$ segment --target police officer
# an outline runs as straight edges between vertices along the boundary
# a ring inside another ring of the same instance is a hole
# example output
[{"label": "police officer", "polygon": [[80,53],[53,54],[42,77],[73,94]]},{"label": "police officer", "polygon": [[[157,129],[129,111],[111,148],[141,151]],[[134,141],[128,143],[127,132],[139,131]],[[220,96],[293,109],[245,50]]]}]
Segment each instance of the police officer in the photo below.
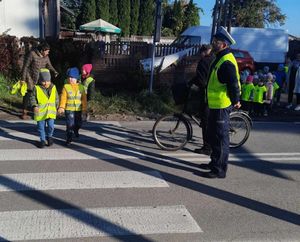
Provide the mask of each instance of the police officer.
[{"label": "police officer", "polygon": [[233,55],[230,51],[229,46],[235,44],[235,41],[222,25],[214,36],[212,44],[213,50],[216,55],[216,58],[212,64],[210,70],[207,91],[207,98],[209,110],[208,125],[208,139],[212,149],[211,158],[211,162],[208,164],[200,164],[200,168],[210,170],[210,172],[202,173],[203,176],[209,178],[225,178],[226,176],[229,153],[229,116],[233,107],[238,108],[241,106],[239,101],[240,95],[240,90],[239,73],[237,63]]}]

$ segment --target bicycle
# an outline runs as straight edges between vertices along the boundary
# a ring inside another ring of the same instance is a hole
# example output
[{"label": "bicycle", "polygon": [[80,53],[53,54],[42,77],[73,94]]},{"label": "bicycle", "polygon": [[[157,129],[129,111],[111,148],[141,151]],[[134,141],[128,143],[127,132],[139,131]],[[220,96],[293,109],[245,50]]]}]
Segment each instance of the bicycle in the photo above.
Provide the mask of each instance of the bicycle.
[{"label": "bicycle", "polygon": [[[193,115],[187,112],[188,97],[190,91],[189,89],[185,99],[182,112],[176,113],[170,115],[166,115],[159,118],[155,123],[152,130],[153,137],[155,142],[161,149],[169,151],[176,151],[181,149],[192,139],[193,135],[193,127],[191,121],[192,121],[201,128],[201,123],[199,119]],[[237,148],[241,146],[248,140],[250,133],[252,125],[252,120],[246,112],[239,110],[234,110],[230,115],[230,124],[229,132],[230,142],[230,148]]]}]

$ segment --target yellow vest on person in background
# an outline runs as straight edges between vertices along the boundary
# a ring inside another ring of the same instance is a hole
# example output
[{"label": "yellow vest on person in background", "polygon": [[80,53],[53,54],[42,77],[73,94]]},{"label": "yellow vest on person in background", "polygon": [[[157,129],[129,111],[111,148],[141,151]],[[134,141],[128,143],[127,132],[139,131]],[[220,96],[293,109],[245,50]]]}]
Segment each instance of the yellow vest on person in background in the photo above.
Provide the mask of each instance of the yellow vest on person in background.
[{"label": "yellow vest on person in background", "polygon": [[88,87],[93,80],[94,82],[93,76],[92,78],[91,76],[87,78],[83,81],[82,85],[83,84],[85,91],[85,92],[87,95]]},{"label": "yellow vest on person in background", "polygon": [[241,100],[246,101],[250,101],[251,96],[253,96],[253,94],[254,88],[255,88],[253,83],[246,83],[242,85]]},{"label": "yellow vest on person in background", "polygon": [[275,94],[278,89],[280,88],[276,81],[274,82],[273,83],[273,98]]},{"label": "yellow vest on person in background", "polygon": [[267,92],[267,88],[263,85],[264,86],[259,86],[257,85],[254,90],[254,93],[253,102],[258,103],[262,103],[260,104],[264,103],[263,97],[265,92]]}]

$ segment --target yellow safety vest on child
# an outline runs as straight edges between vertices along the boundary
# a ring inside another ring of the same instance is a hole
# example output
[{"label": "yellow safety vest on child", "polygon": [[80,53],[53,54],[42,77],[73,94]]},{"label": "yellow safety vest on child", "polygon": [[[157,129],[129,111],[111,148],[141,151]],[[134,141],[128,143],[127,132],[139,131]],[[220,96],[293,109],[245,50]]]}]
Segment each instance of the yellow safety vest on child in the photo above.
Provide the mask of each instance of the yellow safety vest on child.
[{"label": "yellow safety vest on child", "polygon": [[64,87],[67,93],[66,107],[65,110],[74,111],[81,111],[82,109],[82,105],[81,98],[83,93],[85,93],[84,85],[78,84],[78,89],[75,93],[74,91],[71,84],[65,84]]},{"label": "yellow safety vest on child", "polygon": [[56,93],[57,91],[55,86],[52,87],[51,93],[49,99],[47,96],[44,92],[40,86],[36,85],[36,89],[39,112],[35,113],[34,118],[35,121],[40,121],[45,120],[49,118],[54,119],[56,119]]},{"label": "yellow safety vest on child", "polygon": [[253,84],[254,83],[247,83],[242,85],[241,96],[241,100],[246,101],[251,101],[251,97],[253,97],[253,93],[255,88]]},{"label": "yellow safety vest on child", "polygon": [[88,88],[91,82],[94,81],[93,77],[90,77],[86,78],[83,82],[83,83],[85,90],[86,95],[88,91]]},{"label": "yellow safety vest on child", "polygon": [[253,102],[258,103],[262,103],[260,104],[264,103],[264,93],[268,92],[267,91],[267,89],[264,85],[262,86],[256,86],[254,90],[254,93]]}]

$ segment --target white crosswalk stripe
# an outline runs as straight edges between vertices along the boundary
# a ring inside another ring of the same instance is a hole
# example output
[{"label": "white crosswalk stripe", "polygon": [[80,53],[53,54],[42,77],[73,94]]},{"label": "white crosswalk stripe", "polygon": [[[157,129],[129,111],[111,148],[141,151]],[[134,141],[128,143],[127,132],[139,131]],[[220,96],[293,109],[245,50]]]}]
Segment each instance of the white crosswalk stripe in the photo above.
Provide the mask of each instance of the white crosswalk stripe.
[{"label": "white crosswalk stripe", "polygon": [[169,233],[190,233],[203,232],[184,206],[177,206],[140,207],[125,207],[103,208],[98,208],[79,210],[72,209],[52,210],[19,211],[9,212],[0,212],[0,230],[1,236],[9,240],[28,240],[51,239],[94,237],[114,235],[150,234]]},{"label": "white crosswalk stripe", "polygon": [[0,192],[6,191],[33,190],[50,190],[73,189],[89,189],[112,188],[135,188],[158,187],[168,187],[168,185],[162,178],[159,172],[155,171],[145,171],[141,172],[133,171],[114,171],[112,172],[68,172],[46,173],[32,173],[10,174],[1,174],[1,179],[5,178],[20,184],[19,186],[8,187],[0,184]]},{"label": "white crosswalk stripe", "polygon": [[[300,159],[300,153],[294,152],[292,153],[238,153],[230,154],[229,159],[229,161],[253,161],[261,159],[265,159],[269,161],[299,161]],[[210,160],[209,156],[208,156],[197,154],[190,152],[164,152],[160,154],[166,157],[167,160],[170,156],[171,157],[184,160],[193,162],[194,161],[205,162],[209,162]]]},{"label": "white crosswalk stripe", "polygon": [[[229,155],[239,157],[254,156],[290,156],[300,156],[300,153],[296,152],[284,153],[285,152],[281,153],[250,153],[252,154],[246,153],[238,153],[231,154]],[[163,152],[162,155],[169,156],[173,156],[180,157],[185,156],[183,157],[196,156],[203,156],[192,152]]]},{"label": "white crosswalk stripe", "polygon": [[122,159],[137,158],[144,157],[143,153],[141,153],[134,151],[130,151],[131,155],[121,154],[127,150],[123,149],[113,149],[113,150],[98,148],[79,148],[75,150],[73,149],[60,148],[48,149],[40,149],[36,148],[34,149],[12,149],[2,150],[0,156],[0,161],[6,161],[29,160],[36,160],[40,161],[47,160],[80,160],[103,159],[115,159],[117,158]]},{"label": "white crosswalk stripe", "polygon": [[[112,207],[89,207],[85,208],[77,205],[76,201],[71,203],[65,202],[52,194],[48,195],[51,191],[80,194],[81,191],[101,189],[110,189],[116,192],[118,189],[169,189],[169,185],[158,170],[134,171],[130,170],[90,171],[69,171],[59,172],[47,171],[32,173],[22,173],[22,167],[18,172],[0,174],[0,199],[11,193],[15,193],[28,198],[32,198],[30,194],[36,194],[32,202],[38,202],[49,208],[40,210],[32,208],[28,210],[0,210],[0,240],[13,241],[28,240],[71,239],[91,237],[98,241],[104,236],[147,235],[154,234],[199,233],[203,232],[200,227],[185,206],[181,204],[177,204],[154,206],[144,206],[142,202],[136,206],[127,205]],[[0,129],[0,166],[10,164],[16,169],[15,164],[20,164],[20,161],[35,161],[42,165],[45,160],[62,164],[65,161],[106,160],[115,159],[136,160],[147,156],[136,147],[134,149],[115,146],[106,148],[97,148],[87,144],[73,142],[77,144],[72,148],[57,146],[45,149],[39,149],[34,147],[27,149],[16,146],[1,150],[1,142],[15,142],[15,138],[23,138],[27,140],[38,140],[35,124],[30,121],[26,123],[32,125],[25,131],[16,131],[16,127],[23,128],[24,122],[10,122],[6,121]],[[121,129],[116,129],[111,132],[110,126],[121,127],[117,122],[110,123],[106,122],[99,132],[99,123],[93,123],[86,129],[82,130],[80,140],[96,139],[94,140],[113,139],[120,141],[130,139],[132,134],[126,132]],[[57,125],[56,139],[64,139],[64,125]],[[61,206],[53,207],[45,201],[53,200]],[[25,196],[23,192],[30,192]],[[66,210],[65,206],[70,207]]]}]

